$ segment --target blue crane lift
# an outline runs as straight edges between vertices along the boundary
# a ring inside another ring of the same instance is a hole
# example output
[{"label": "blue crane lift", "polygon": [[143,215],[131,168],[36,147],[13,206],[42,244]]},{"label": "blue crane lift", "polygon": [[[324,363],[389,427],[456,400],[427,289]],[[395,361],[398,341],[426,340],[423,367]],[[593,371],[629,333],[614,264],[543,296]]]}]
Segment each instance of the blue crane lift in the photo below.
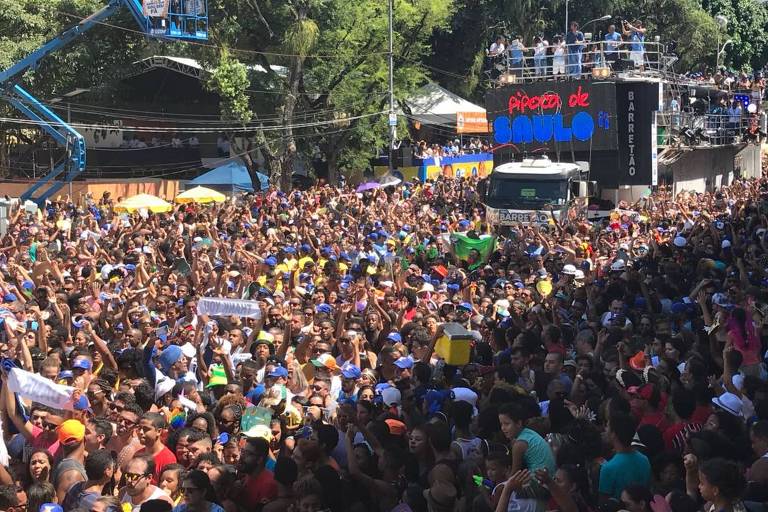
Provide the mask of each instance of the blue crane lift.
[{"label": "blue crane lift", "polygon": [[[208,19],[207,0],[142,0],[109,0],[108,4],[98,11],[48,42],[19,62],[0,73],[0,89],[6,101],[45,131],[66,150],[66,158],[20,196],[22,201],[31,200],[42,206],[45,201],[86,169],[86,146],[83,136],[59,116],[23,88],[18,83],[27,71],[34,70],[42,59],[65,46],[92,28],[103,22],[122,7],[126,7],[146,35],[160,38],[199,41],[208,39]],[[149,16],[144,13],[163,14],[159,16]],[[41,194],[34,195],[42,189]]]}]

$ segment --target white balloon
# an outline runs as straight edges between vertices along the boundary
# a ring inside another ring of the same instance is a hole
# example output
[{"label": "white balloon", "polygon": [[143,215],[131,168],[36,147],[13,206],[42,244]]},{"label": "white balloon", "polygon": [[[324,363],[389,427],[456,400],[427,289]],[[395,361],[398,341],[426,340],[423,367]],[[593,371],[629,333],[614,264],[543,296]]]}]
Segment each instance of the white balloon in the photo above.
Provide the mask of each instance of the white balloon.
[{"label": "white balloon", "polygon": [[752,114],[756,113],[757,111],[757,105],[753,103],[750,103],[747,108],[747,111]]}]

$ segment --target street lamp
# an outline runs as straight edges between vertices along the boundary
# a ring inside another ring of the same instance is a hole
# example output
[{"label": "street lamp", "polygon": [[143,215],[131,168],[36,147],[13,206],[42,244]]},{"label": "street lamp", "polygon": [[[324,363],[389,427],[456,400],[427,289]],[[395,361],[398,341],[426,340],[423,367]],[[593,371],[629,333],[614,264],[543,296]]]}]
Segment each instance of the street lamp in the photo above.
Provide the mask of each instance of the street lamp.
[{"label": "street lamp", "polygon": [[589,25],[593,23],[610,20],[613,16],[609,14],[600,17],[589,21],[585,23],[582,27],[582,31]]},{"label": "street lamp", "polygon": [[[720,49],[720,40],[721,32],[725,30],[729,22],[728,18],[721,14],[719,14],[714,17],[715,22],[718,26],[719,30],[717,32],[717,45],[716,49]],[[716,72],[719,68],[719,63],[720,51],[716,55]]]},{"label": "street lamp", "polygon": [[733,41],[732,39],[728,39],[723,43],[722,47],[720,47],[716,57],[716,70],[719,69],[719,65],[720,57],[724,52],[726,47],[734,42]]}]

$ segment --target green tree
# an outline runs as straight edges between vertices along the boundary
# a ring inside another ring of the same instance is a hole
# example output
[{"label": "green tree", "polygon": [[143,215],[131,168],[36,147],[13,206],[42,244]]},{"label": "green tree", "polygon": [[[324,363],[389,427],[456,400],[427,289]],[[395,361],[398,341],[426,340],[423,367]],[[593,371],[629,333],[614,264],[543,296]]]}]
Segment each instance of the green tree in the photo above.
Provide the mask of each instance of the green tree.
[{"label": "green tree", "polygon": [[[768,57],[768,5],[756,0],[702,0],[703,7],[713,16],[720,15],[725,16],[728,22],[720,39],[721,46],[728,38],[734,42],[727,46],[720,59],[720,63],[736,69],[750,72],[754,69],[759,69],[764,66]],[[714,62],[715,49],[712,53]]]},{"label": "green tree", "polygon": [[[213,8],[223,16],[221,27],[214,29],[214,36],[220,43],[252,50],[256,53],[241,52],[235,55],[238,61],[251,68],[258,64],[264,72],[251,74],[250,84],[239,83],[239,96],[248,95],[254,116],[251,125],[244,128],[242,141],[250,141],[235,150],[252,170],[255,165],[254,153],[258,150],[263,157],[267,168],[285,189],[289,187],[293,166],[299,154],[310,155],[316,146],[324,153],[332,180],[340,167],[360,167],[366,164],[373,151],[384,143],[387,132],[386,116],[381,113],[387,109],[388,22],[387,3],[375,0],[346,1],[340,0],[291,0],[287,2],[218,0]],[[422,60],[431,53],[429,38],[435,29],[446,25],[451,15],[452,0],[396,0],[394,13],[395,49],[395,90],[397,99],[402,99],[425,80]],[[213,91],[220,92],[222,84],[208,82]],[[217,69],[228,63],[220,59],[211,62]],[[249,94],[247,89],[267,92]],[[225,100],[223,108],[232,111]]]}]

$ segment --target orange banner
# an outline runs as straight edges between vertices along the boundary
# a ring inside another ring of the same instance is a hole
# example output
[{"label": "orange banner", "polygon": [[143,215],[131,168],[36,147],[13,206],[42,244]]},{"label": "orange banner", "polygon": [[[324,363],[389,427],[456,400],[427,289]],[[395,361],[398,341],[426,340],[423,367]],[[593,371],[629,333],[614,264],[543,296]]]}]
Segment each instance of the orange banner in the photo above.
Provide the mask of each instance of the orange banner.
[{"label": "orange banner", "polygon": [[485,112],[457,112],[456,115],[457,116],[456,121],[457,133],[489,133],[487,117]]}]

